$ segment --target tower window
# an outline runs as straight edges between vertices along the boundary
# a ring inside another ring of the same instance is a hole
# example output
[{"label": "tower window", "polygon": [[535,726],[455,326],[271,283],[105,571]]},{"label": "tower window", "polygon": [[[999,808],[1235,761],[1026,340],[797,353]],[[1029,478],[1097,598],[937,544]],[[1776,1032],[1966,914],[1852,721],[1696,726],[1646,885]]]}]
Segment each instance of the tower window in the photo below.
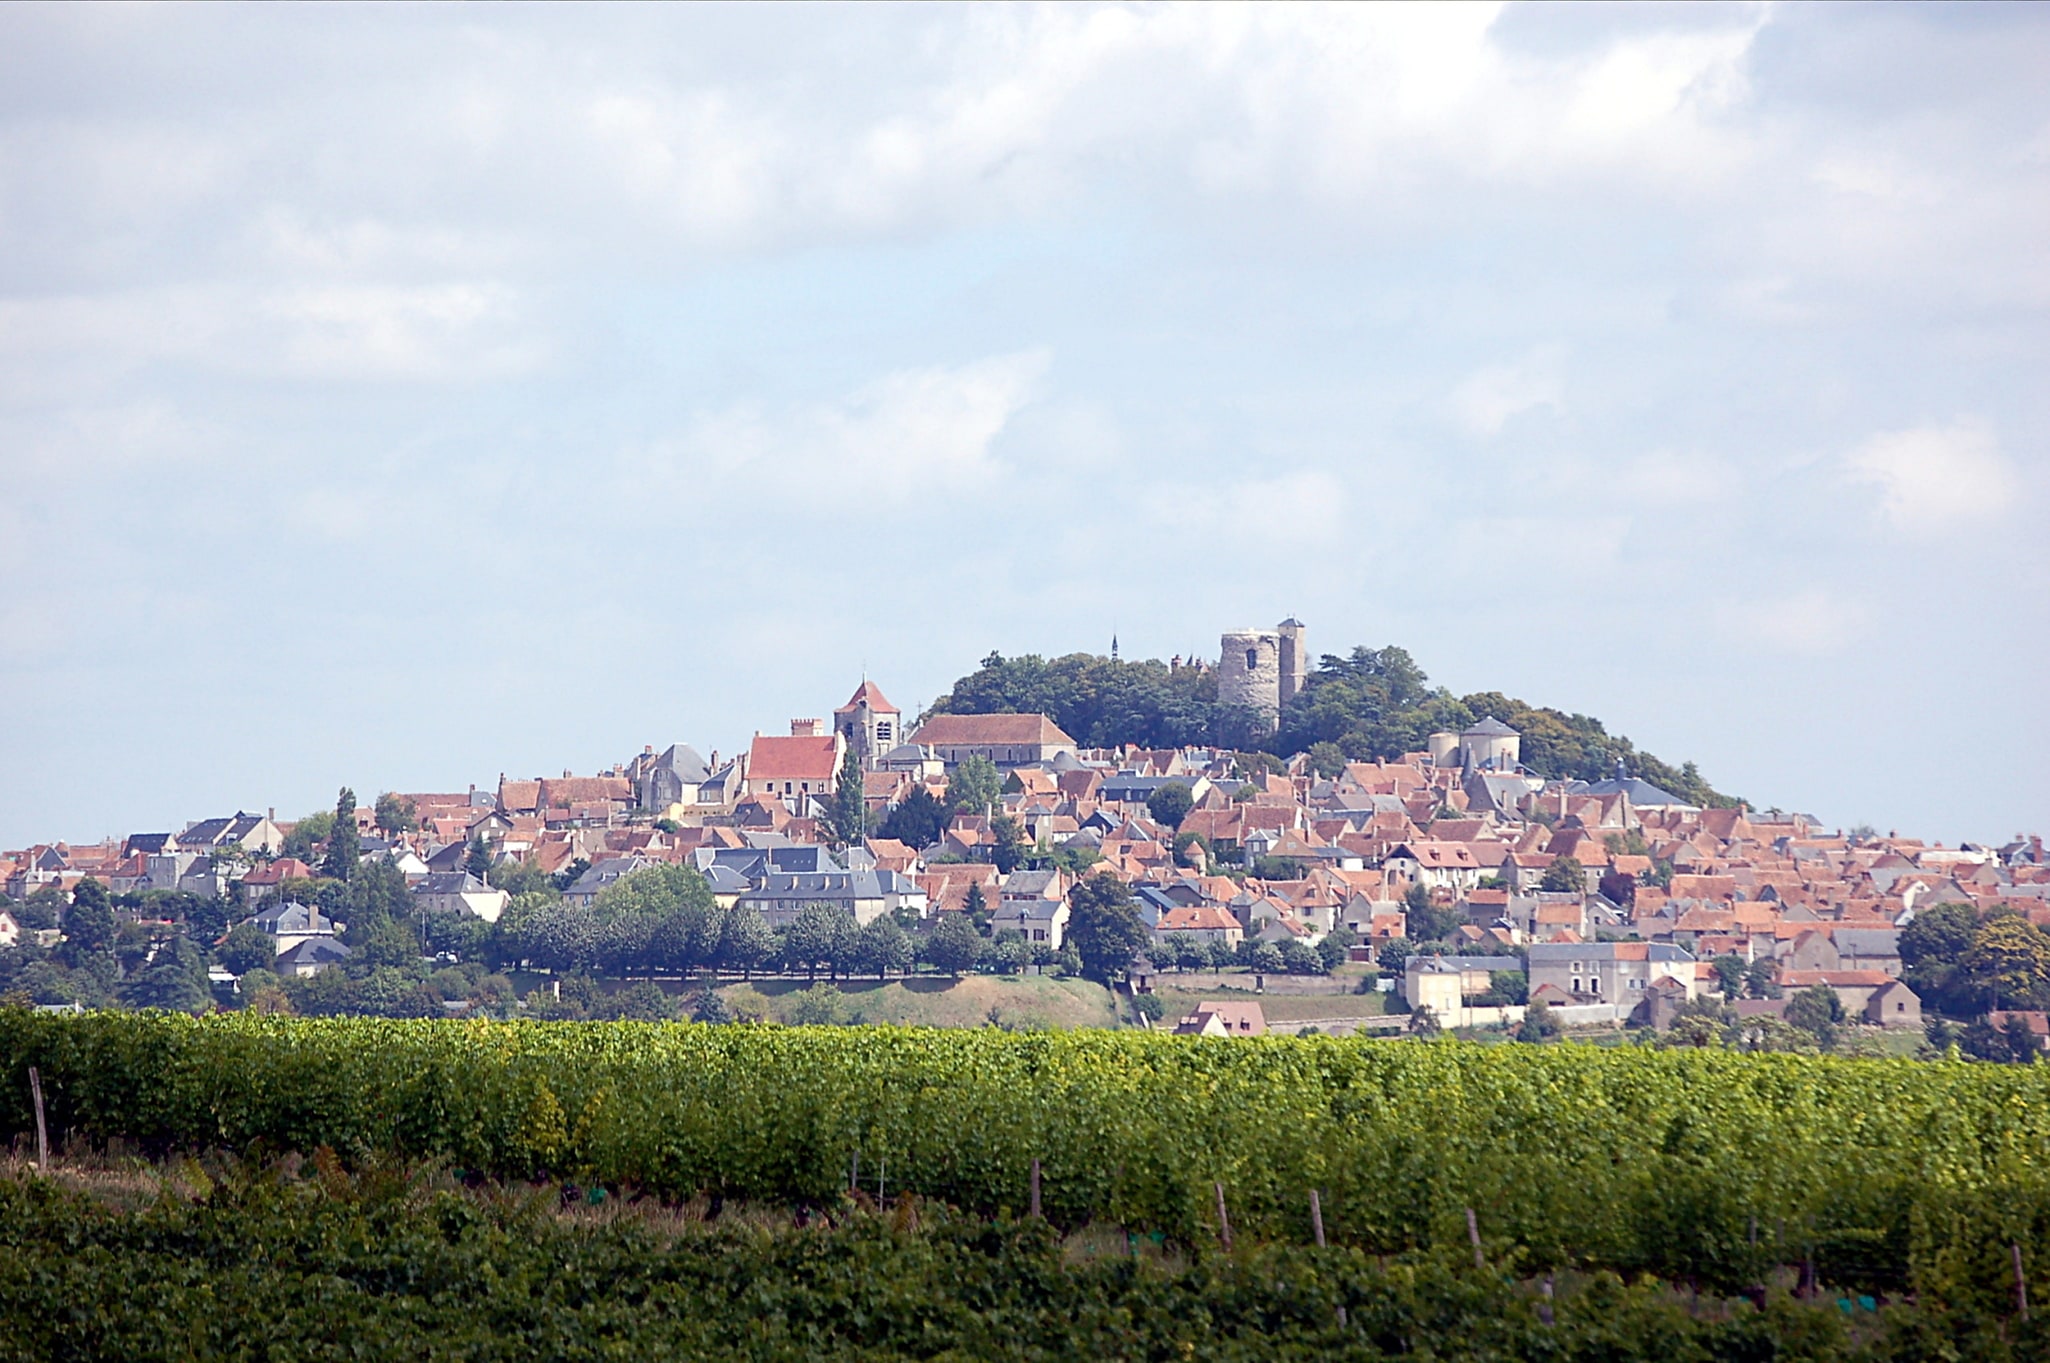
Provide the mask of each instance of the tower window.
[{"label": "tower window", "polygon": [[1258,650],[1254,648],[1249,648],[1246,652],[1246,667],[1249,671],[1256,670],[1258,665]]}]

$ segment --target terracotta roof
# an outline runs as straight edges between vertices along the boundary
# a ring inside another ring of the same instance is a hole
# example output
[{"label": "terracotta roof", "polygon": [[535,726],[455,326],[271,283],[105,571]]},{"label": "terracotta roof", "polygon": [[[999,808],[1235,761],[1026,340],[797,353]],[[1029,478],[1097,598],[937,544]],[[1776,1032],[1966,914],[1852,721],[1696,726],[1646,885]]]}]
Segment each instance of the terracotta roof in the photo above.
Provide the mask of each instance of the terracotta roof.
[{"label": "terracotta roof", "polygon": [[837,772],[839,761],[835,736],[828,735],[820,737],[798,736],[758,736],[753,739],[749,755],[747,773],[750,780],[808,780],[816,782],[829,781]]},{"label": "terracotta roof", "polygon": [[1004,714],[962,715],[943,714],[930,717],[910,738],[913,743],[932,746],[1044,745],[1061,744],[1073,747],[1074,741],[1046,716],[1038,714]]},{"label": "terracotta roof", "polygon": [[897,713],[897,708],[889,702],[872,681],[864,680],[847,703],[834,712],[836,716],[847,714],[866,704],[871,711]]}]

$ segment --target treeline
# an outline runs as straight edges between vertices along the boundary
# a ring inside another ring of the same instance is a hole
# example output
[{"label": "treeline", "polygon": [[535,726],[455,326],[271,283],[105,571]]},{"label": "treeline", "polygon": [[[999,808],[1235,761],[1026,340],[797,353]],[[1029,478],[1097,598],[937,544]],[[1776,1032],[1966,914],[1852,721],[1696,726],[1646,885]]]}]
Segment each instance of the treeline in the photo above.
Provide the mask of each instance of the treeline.
[{"label": "treeline", "polygon": [[1405,649],[1358,647],[1345,655],[1325,655],[1272,729],[1255,710],[1218,702],[1214,669],[1075,654],[1048,660],[1032,654],[1010,659],[994,652],[934,703],[929,713],[1043,712],[1084,746],[1209,746],[1268,752],[1284,758],[1307,752],[1322,774],[1331,774],[1345,761],[1386,760],[1424,749],[1431,732],[1462,730],[1491,715],[1520,731],[1522,763],[1541,777],[1597,781],[1611,777],[1619,761],[1633,774],[1703,807],[1731,806],[1739,801],[1710,787],[1691,761],[1676,766],[1638,748],[1626,737],[1608,733],[1601,721],[1486,691],[1459,697],[1430,680]]}]

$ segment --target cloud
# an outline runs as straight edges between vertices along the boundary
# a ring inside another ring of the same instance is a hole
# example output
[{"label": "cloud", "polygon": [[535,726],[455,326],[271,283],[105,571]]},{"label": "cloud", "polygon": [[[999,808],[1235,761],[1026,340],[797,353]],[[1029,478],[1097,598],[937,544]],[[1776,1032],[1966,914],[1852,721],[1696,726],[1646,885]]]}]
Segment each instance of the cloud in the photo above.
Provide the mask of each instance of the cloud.
[{"label": "cloud", "polygon": [[1846,457],[1843,468],[1852,481],[1879,489],[1881,516],[1888,524],[1907,533],[1925,535],[2001,519],[2011,512],[2021,489],[2020,479],[1989,426],[1975,420],[1961,420],[1945,427],[1921,427],[1876,435]]},{"label": "cloud", "polygon": [[647,476],[698,492],[716,488],[761,490],[765,484],[794,495],[834,488],[855,496],[865,486],[873,490],[880,506],[899,506],[903,497],[929,487],[959,491],[987,484],[1003,470],[992,446],[1031,398],[1051,361],[1050,351],[1035,349],[960,364],[897,370],[835,402],[809,404],[773,415],[750,405],[695,416],[680,439],[653,447],[632,460],[634,478]]},{"label": "cloud", "polygon": [[1819,656],[1841,652],[1861,636],[1869,615],[1863,606],[1841,600],[1830,592],[1819,588],[1783,595],[1726,603],[1718,607],[1714,615],[1719,629],[1728,640],[1743,646],[1761,645],[1805,656]]},{"label": "cloud", "polygon": [[1496,437],[1513,417],[1542,407],[1556,413],[1563,410],[1563,351],[1557,346],[1545,346],[1514,362],[1482,369],[1465,380],[1453,394],[1453,408],[1458,421],[1471,434],[1480,437]]},{"label": "cloud", "polygon": [[1175,533],[1202,538],[1243,534],[1254,528],[1270,529],[1293,546],[1321,546],[1333,540],[1346,524],[1348,497],[1344,485],[1334,476],[1321,470],[1301,469],[1266,477],[1242,479],[1215,485],[1189,480],[1171,480],[1150,491],[1144,503],[1149,519]]}]

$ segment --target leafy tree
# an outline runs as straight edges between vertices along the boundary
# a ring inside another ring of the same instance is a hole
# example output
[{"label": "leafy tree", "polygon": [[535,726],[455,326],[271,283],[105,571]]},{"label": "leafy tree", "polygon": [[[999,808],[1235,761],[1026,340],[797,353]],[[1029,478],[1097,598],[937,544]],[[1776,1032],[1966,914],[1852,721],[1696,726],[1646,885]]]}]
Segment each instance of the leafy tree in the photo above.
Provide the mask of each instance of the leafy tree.
[{"label": "leafy tree", "polygon": [[1312,946],[1297,940],[1291,940],[1281,944],[1279,954],[1283,969],[1290,975],[1316,975],[1326,973],[1327,969],[1321,956]]},{"label": "leafy tree", "polygon": [[897,840],[913,848],[923,849],[938,841],[944,832],[950,816],[948,809],[921,784],[889,811],[878,831],[881,837]]},{"label": "leafy tree", "polygon": [[972,966],[976,959],[983,939],[962,914],[942,913],[925,940],[923,953],[925,958],[941,971],[957,977]]},{"label": "leafy tree", "polygon": [[539,893],[550,899],[558,898],[561,892],[553,876],[526,861],[497,861],[490,865],[483,879],[491,886],[514,896],[530,893]]},{"label": "leafy tree", "polygon": [[1976,990],[1996,1009],[2040,1010],[2050,1003],[2050,936],[2018,913],[1994,915],[1975,933],[1972,944],[1960,963]]},{"label": "leafy tree", "polygon": [[1746,964],[1741,957],[1733,954],[1726,954],[1712,959],[1711,963],[1718,980],[1719,987],[1725,999],[1733,1001],[1743,996],[1746,976]]},{"label": "leafy tree", "polygon": [[1007,875],[1018,868],[1023,858],[1025,846],[1020,828],[1017,822],[1007,815],[999,814],[992,820],[991,827],[995,842],[992,857],[992,861],[1000,873]]},{"label": "leafy tree", "polygon": [[850,846],[860,844],[867,837],[867,813],[864,785],[864,775],[858,752],[850,746],[845,753],[838,775],[832,811],[833,835],[840,846]]},{"label": "leafy tree", "polygon": [[392,792],[384,792],[379,795],[374,807],[374,819],[376,826],[390,838],[394,839],[404,833],[417,831],[418,825],[415,808],[412,802]]},{"label": "leafy tree", "polygon": [[717,948],[716,904],[707,882],[694,867],[666,863],[640,868],[607,885],[595,898],[590,911],[598,921],[600,961],[608,971],[622,975],[635,969],[683,972],[711,959]]},{"label": "leafy tree", "polygon": [[1334,778],[1342,774],[1347,763],[1346,755],[1337,743],[1326,740],[1311,744],[1307,751],[1310,769],[1316,776],[1324,778]]},{"label": "leafy tree", "polygon": [[1539,890],[1550,893],[1584,894],[1586,886],[1585,871],[1578,859],[1567,854],[1554,858],[1548,865],[1539,882]]},{"label": "leafy tree", "polygon": [[1291,881],[1305,878],[1305,870],[1302,862],[1292,858],[1269,855],[1258,858],[1251,869],[1251,874],[1258,879],[1274,881]]},{"label": "leafy tree", "polygon": [[206,1012],[214,1006],[204,957],[185,934],[179,934],[158,949],[155,959],[122,989],[123,1000],[132,1007],[195,1013]]},{"label": "leafy tree", "polygon": [[316,847],[326,842],[332,830],[334,818],[332,811],[319,810],[308,814],[297,821],[285,835],[281,845],[280,855],[297,859],[310,865],[317,865]]},{"label": "leafy tree", "polygon": [[468,845],[464,861],[464,869],[470,875],[488,883],[496,861],[493,850],[481,834],[473,835]]},{"label": "leafy tree", "polygon": [[1399,976],[1404,973],[1408,959],[1417,953],[1415,941],[1405,938],[1392,938],[1382,943],[1376,953],[1376,962],[1382,971]]},{"label": "leafy tree", "polygon": [[1174,863],[1177,867],[1207,872],[1210,868],[1212,857],[1210,845],[1205,836],[1192,831],[1183,831],[1176,834],[1172,847]]},{"label": "leafy tree", "polygon": [[1187,782],[1170,780],[1154,790],[1147,800],[1148,810],[1155,822],[1170,829],[1178,829],[1194,806],[1193,790]]},{"label": "leafy tree", "polygon": [[1108,983],[1124,973],[1151,938],[1127,884],[1114,876],[1102,872],[1078,882],[1069,893],[1071,915],[1066,934],[1079,956],[1083,975]]},{"label": "leafy tree", "polygon": [[1777,963],[1769,958],[1761,958],[1750,965],[1745,972],[1745,988],[1749,996],[1758,999],[1777,999],[1783,994],[1777,979]]},{"label": "leafy tree", "polygon": [[557,889],[565,892],[575,885],[590,868],[591,863],[587,858],[579,857],[572,861],[554,876],[554,882]]},{"label": "leafy tree", "polygon": [[74,887],[72,901],[63,916],[63,948],[61,955],[67,965],[78,967],[90,959],[108,955],[116,943],[117,923],[106,888],[97,880],[89,877],[82,880]]},{"label": "leafy tree", "polygon": [[2041,1054],[2037,1040],[2026,1018],[2019,1012],[2010,1012],[2003,1024],[2001,1032],[2014,1062],[2024,1064],[2034,1063]]},{"label": "leafy tree", "polygon": [[1358,944],[1359,939],[1356,933],[1343,925],[1337,925],[1317,943],[1316,949],[1324,963],[1327,973],[1350,960],[1350,948]]},{"label": "leafy tree", "polygon": [[1521,1006],[1528,1002],[1528,977],[1525,971],[1491,971],[1490,976],[1490,989],[1481,997],[1482,1006]]},{"label": "leafy tree", "polygon": [[988,759],[978,754],[970,754],[957,764],[948,781],[948,802],[955,811],[987,815],[996,807],[1001,795],[1002,780],[994,764]]},{"label": "leafy tree", "polygon": [[356,800],[352,790],[345,786],[340,790],[321,866],[323,874],[335,880],[346,881],[354,876],[358,861],[360,844],[355,821]]},{"label": "leafy tree", "polygon": [[55,885],[47,885],[39,888],[11,910],[19,926],[25,930],[41,931],[58,928],[62,917],[70,902],[63,891]]},{"label": "leafy tree", "polygon": [[676,1001],[654,981],[645,979],[635,982],[612,996],[603,1011],[606,1016],[619,1019],[643,1021],[669,1021],[676,1017],[677,1008]]},{"label": "leafy tree", "polygon": [[277,952],[275,940],[251,921],[232,929],[215,953],[223,967],[239,977],[259,969],[269,969],[274,963]]},{"label": "leafy tree", "polygon": [[986,896],[980,883],[971,883],[963,900],[963,913],[979,934],[987,932],[990,919],[990,912]]},{"label": "leafy tree", "polygon": [[913,954],[909,938],[893,918],[885,914],[858,930],[853,954],[862,968],[874,972],[880,981],[891,971],[902,972],[910,966]]},{"label": "leafy tree", "polygon": [[842,1025],[849,1020],[845,997],[837,987],[826,983],[818,983],[790,997],[788,1015],[793,1025]]},{"label": "leafy tree", "polygon": [[1420,1005],[1412,1011],[1410,1018],[1410,1032],[1419,1039],[1430,1040],[1439,1037],[1442,1033],[1442,1026],[1434,1010],[1427,1005]]},{"label": "leafy tree", "polygon": [[823,965],[836,970],[836,960],[843,947],[844,926],[851,922],[845,913],[826,904],[812,903],[804,906],[787,934],[786,952],[788,960],[805,968],[809,978],[815,979],[817,968]]},{"label": "leafy tree", "polygon": [[1448,939],[1460,924],[1460,916],[1453,908],[1436,904],[1426,886],[1421,881],[1412,884],[1405,896],[1405,933],[1413,943]]},{"label": "leafy tree", "polygon": [[411,926],[402,920],[391,917],[381,917],[371,921],[367,928],[359,932],[351,925],[353,963],[373,967],[413,968],[417,966],[421,958],[419,941]]},{"label": "leafy tree", "polygon": [[744,979],[776,955],[780,948],[776,935],[759,912],[751,906],[738,906],[726,912],[722,921],[717,957],[720,966],[741,971]]},{"label": "leafy tree", "polygon": [[1261,942],[1253,945],[1249,958],[1252,969],[1261,974],[1274,974],[1283,973],[1286,968],[1286,961],[1282,951],[1274,942]]},{"label": "leafy tree", "polygon": [[1133,1002],[1134,1012],[1150,1022],[1160,1022],[1165,1015],[1165,1006],[1162,1000],[1154,993],[1134,995]]},{"label": "leafy tree", "polygon": [[725,1001],[714,987],[707,985],[692,996],[689,1006],[689,1015],[694,1022],[709,1024],[724,1024],[732,1021],[732,1015]]},{"label": "leafy tree", "polygon": [[1818,984],[1799,991],[1787,1000],[1785,1014],[1786,1023],[1811,1033],[1825,1049],[1834,1043],[1837,1025],[1844,1020],[1844,1011],[1840,1000],[1834,990],[1825,985]]},{"label": "leafy tree", "polygon": [[1515,1034],[1515,1041],[1536,1044],[1558,1037],[1563,1033],[1563,1027],[1548,1004],[1540,1002],[1529,1006]]}]

